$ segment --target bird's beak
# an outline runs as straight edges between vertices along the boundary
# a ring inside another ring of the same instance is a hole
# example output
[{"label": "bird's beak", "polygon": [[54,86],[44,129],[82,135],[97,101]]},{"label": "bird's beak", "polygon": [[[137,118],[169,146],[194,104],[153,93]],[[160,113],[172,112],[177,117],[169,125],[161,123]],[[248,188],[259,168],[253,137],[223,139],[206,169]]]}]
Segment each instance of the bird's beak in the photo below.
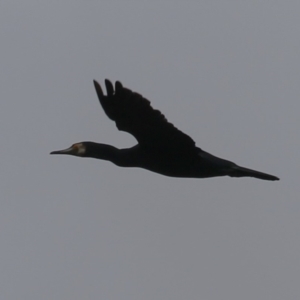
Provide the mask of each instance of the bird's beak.
[{"label": "bird's beak", "polygon": [[72,146],[68,148],[63,150],[52,151],[50,154],[65,154],[74,155],[76,153],[76,149]]}]

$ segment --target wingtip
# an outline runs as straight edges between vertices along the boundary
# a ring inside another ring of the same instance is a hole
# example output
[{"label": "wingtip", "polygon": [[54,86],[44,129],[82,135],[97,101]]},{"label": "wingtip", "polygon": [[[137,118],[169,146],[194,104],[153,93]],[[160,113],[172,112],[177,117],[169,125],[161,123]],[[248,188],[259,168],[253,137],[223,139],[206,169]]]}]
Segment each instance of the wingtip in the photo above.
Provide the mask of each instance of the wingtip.
[{"label": "wingtip", "polygon": [[103,92],[101,87],[99,83],[95,80],[93,80],[94,86],[96,90],[96,92],[99,98],[103,97]]},{"label": "wingtip", "polygon": [[112,85],[111,81],[110,80],[106,78],[104,81],[105,81],[105,85],[109,84]]},{"label": "wingtip", "polygon": [[114,89],[112,84],[110,80],[106,79],[105,80],[105,84],[107,92],[108,97],[109,96],[112,96],[114,93]]},{"label": "wingtip", "polygon": [[116,81],[115,84],[115,88],[116,92],[122,90],[123,88],[123,86],[121,82],[120,81]]},{"label": "wingtip", "polygon": [[93,83],[95,87],[97,86],[101,86],[100,85],[94,78]]}]

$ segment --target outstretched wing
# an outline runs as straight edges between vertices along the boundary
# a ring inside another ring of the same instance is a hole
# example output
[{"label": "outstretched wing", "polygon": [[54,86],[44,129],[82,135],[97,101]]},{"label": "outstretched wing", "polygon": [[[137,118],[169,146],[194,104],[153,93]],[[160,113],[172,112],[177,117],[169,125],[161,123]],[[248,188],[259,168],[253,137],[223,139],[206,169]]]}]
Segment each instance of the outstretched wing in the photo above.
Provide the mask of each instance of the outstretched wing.
[{"label": "outstretched wing", "polygon": [[195,149],[195,143],[190,137],[174,127],[174,125],[168,122],[164,115],[159,111],[151,107],[150,102],[141,95],[128,89],[123,87],[119,80],[115,84],[115,91],[111,82],[106,79],[105,83],[107,91],[107,96],[104,95],[101,87],[98,82],[94,81],[96,91],[101,104],[105,112],[110,119],[116,122],[116,125],[119,130],[125,131],[133,135],[142,147],[147,147],[147,148],[179,152],[183,152],[190,151]]}]

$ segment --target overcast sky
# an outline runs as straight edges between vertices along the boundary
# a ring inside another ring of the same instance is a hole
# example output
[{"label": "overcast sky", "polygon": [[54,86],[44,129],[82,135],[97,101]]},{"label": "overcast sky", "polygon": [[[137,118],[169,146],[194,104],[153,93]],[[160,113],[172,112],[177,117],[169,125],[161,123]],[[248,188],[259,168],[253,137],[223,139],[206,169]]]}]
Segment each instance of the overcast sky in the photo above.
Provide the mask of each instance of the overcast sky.
[{"label": "overcast sky", "polygon": [[[94,299],[117,300],[265,300],[300,299],[300,183],[299,179],[300,77],[299,1],[118,1],[18,1],[2,0],[0,4],[0,116],[1,155],[0,192],[0,299],[44,300],[61,299],[71,300]],[[102,85],[105,79],[119,80],[126,86],[142,94],[174,124],[193,138],[202,149],[243,166],[280,176],[280,182],[271,182],[250,178],[174,179],[139,169],[123,169],[104,161],[49,155],[50,151],[65,148],[76,142],[88,140],[110,144],[122,148],[133,146],[137,142],[129,134],[119,131],[104,113],[98,102],[92,80],[97,79]]]}]

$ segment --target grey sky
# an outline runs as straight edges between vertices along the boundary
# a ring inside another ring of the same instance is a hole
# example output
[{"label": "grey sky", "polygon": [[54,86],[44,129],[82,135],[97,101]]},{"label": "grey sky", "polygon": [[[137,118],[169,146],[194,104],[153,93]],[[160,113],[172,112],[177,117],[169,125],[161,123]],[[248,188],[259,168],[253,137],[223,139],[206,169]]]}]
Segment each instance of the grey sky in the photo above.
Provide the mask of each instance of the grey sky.
[{"label": "grey sky", "polygon": [[[300,253],[299,146],[300,76],[299,1],[151,1],[58,1],[0,1],[0,30],[1,52],[0,58],[1,134],[0,281],[1,299],[28,300],[52,299],[175,300],[209,300],[298,299],[300,295]],[[118,131],[100,107],[92,83],[93,78],[102,83],[104,79],[119,80],[126,86],[142,94],[174,124],[192,137],[202,149],[247,167],[279,176],[280,182],[268,182],[250,178],[180,179],[169,178],[139,169],[121,169],[108,162],[70,157],[49,156],[49,152],[85,140],[107,143],[120,147],[128,147],[136,143],[132,136]]]}]

